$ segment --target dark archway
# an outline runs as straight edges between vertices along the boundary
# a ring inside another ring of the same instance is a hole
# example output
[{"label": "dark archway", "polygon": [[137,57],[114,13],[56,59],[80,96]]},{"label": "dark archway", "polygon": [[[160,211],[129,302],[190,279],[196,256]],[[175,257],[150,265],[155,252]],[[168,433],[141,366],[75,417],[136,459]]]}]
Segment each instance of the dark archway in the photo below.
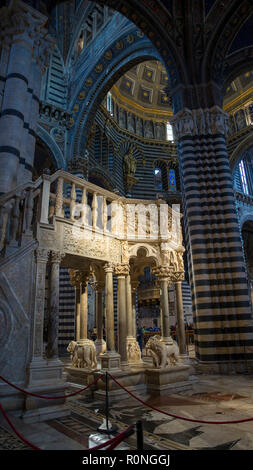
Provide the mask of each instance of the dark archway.
[{"label": "dark archway", "polygon": [[49,170],[51,174],[55,172],[56,171],[58,167],[53,154],[47,145],[38,137],[37,136],[36,142],[34,160],[33,173],[32,178],[33,176],[33,180],[35,180],[40,176],[42,175],[44,170],[47,169]]}]

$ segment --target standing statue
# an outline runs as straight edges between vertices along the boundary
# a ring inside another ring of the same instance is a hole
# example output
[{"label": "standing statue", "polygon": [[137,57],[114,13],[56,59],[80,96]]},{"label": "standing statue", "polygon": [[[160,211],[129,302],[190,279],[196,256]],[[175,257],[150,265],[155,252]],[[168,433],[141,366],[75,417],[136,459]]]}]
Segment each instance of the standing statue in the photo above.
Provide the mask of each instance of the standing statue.
[{"label": "standing statue", "polygon": [[134,176],[136,171],[137,161],[133,155],[134,149],[132,146],[129,151],[124,157],[124,172],[126,176]]}]

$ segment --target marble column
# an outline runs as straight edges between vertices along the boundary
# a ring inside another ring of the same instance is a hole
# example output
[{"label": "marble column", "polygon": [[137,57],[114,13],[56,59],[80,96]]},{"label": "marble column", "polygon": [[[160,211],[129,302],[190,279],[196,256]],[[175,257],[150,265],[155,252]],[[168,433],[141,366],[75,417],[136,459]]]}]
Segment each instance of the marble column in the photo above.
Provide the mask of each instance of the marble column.
[{"label": "marble column", "polygon": [[133,338],[133,321],[132,317],[133,315],[132,298],[131,279],[130,275],[129,273],[126,277],[126,309],[127,329],[127,337]]},{"label": "marble column", "polygon": [[48,18],[22,1],[13,0],[7,8],[1,8],[0,20],[2,29],[2,33],[10,38],[10,48],[8,64],[8,68],[6,72],[5,83],[0,122],[0,162],[2,170],[0,177],[0,193],[7,192],[14,188],[17,183],[17,179],[20,165],[24,166],[29,165],[22,154],[22,145],[27,136],[26,109],[26,103],[29,97],[28,88],[29,88],[30,68],[33,58],[35,44],[42,40],[46,33],[44,26]]},{"label": "marble column", "polygon": [[32,63],[31,64],[31,70],[29,80],[28,89],[27,112],[27,118],[25,124],[26,132],[26,139],[23,139],[24,143],[24,148],[23,146],[24,153],[23,158],[25,159],[25,163],[23,166],[23,176],[21,182],[21,177],[19,177],[20,183],[32,180],[32,175],[34,159],[37,131],[37,126],[39,114],[40,93],[43,74],[46,72],[46,68],[49,64],[50,60],[50,54],[55,46],[55,42],[48,34],[35,43]]},{"label": "marble column", "polygon": [[46,249],[42,249],[38,248],[35,253],[36,265],[35,296],[35,303],[34,318],[33,329],[32,352],[32,363],[37,363],[44,362],[43,353],[43,337],[44,321],[45,299],[45,289],[46,269],[49,256],[49,251]]},{"label": "marble column", "polygon": [[65,255],[63,253],[52,251],[51,254],[51,261],[50,284],[50,293],[49,306],[50,310],[49,313],[48,336],[48,341],[46,349],[46,354],[47,358],[52,359],[58,359],[58,340],[59,318],[59,278],[60,264],[62,259]]},{"label": "marble column", "polygon": [[[136,339],[136,327],[134,330],[133,315],[132,289],[130,274],[126,278],[126,306],[127,328],[127,336],[126,340],[127,356],[128,363],[132,366],[142,363],[141,356],[141,351],[138,343]],[[136,305],[134,305],[135,321],[136,325],[136,313],[135,309]],[[135,297],[134,303],[136,300],[136,292]]]},{"label": "marble column", "polygon": [[88,335],[87,337],[88,331],[88,282],[90,278],[90,273],[91,272],[87,271],[79,273],[81,274],[80,299],[80,336],[79,341],[78,339],[79,344],[83,344],[86,342]]},{"label": "marble column", "polygon": [[103,352],[104,352],[106,346],[105,342],[103,338],[103,293],[105,285],[105,283],[100,281],[101,282],[97,281],[94,285],[94,288],[96,292],[96,321],[97,337],[95,341],[96,350],[97,354],[98,355]]},{"label": "marble column", "polygon": [[[253,355],[249,348],[253,346],[253,327],[244,257],[233,188],[233,183],[226,141],[228,126],[228,115],[217,104],[207,108],[181,109],[171,120],[174,137],[177,143],[178,157],[181,174],[181,183],[184,218],[185,240],[186,240],[190,283],[191,287],[194,319],[196,359],[201,370],[219,373],[228,373],[232,370],[241,371],[252,365]],[[199,87],[198,103],[204,102],[204,98]]]},{"label": "marble column", "polygon": [[115,347],[114,324],[114,313],[113,290],[113,275],[114,267],[111,263],[107,263],[105,267],[106,279],[105,287],[106,291],[105,290],[106,310],[106,336],[107,352],[115,352]]},{"label": "marble column", "polygon": [[70,281],[71,283],[75,289],[75,340],[78,341],[80,340],[80,314],[81,294],[81,275],[79,271],[77,270],[69,269]]},{"label": "marble column", "polygon": [[118,290],[117,294],[118,310],[118,351],[121,357],[121,367],[123,368],[127,367],[128,363],[127,354],[127,320],[126,297],[126,279],[129,274],[129,264],[119,264],[115,266],[115,273],[118,279]]},{"label": "marble column", "polygon": [[132,319],[133,337],[136,338],[137,332],[137,328],[136,309],[136,297],[137,289],[139,285],[139,281],[133,281],[131,282],[132,296]]},{"label": "marble column", "polygon": [[106,263],[104,267],[105,275],[105,306],[106,318],[106,349],[105,353],[100,355],[101,367],[104,370],[109,370],[116,371],[120,370],[120,356],[115,350],[114,322],[114,312],[113,289],[113,279],[114,265],[111,263]]},{"label": "marble column", "polygon": [[183,302],[182,291],[182,280],[184,280],[184,273],[179,272],[174,274],[174,281],[176,297],[176,307],[177,329],[177,335],[178,339],[179,351],[181,356],[186,356],[186,340],[184,320]]},{"label": "marble column", "polygon": [[171,275],[171,268],[167,266],[160,266],[154,271],[160,284],[160,295],[161,317],[162,322],[161,327],[162,337],[162,341],[166,343],[172,343],[172,339],[170,333],[169,310],[168,288]]},{"label": "marble column", "polygon": [[[65,379],[63,376],[63,364],[58,357],[58,321],[59,289],[59,265],[62,258],[61,254],[53,252],[51,260],[52,267],[50,291],[50,319],[48,337],[49,341],[46,350],[46,357],[43,353],[43,333],[44,319],[45,297],[45,289],[46,269],[49,256],[49,251],[43,248],[36,249],[36,268],[35,301],[33,330],[32,347],[32,357],[31,361],[27,366],[27,382],[25,386],[26,390],[44,395],[64,396],[65,392]],[[61,398],[54,400],[42,400],[32,396],[26,395],[22,416],[22,420],[29,423],[52,418],[52,416],[64,416],[66,412],[64,405],[65,399]]]},{"label": "marble column", "polygon": [[81,290],[80,283],[75,289],[75,294],[76,312],[76,323],[75,327],[76,337],[76,341],[79,341],[80,339],[80,323],[81,305]]}]

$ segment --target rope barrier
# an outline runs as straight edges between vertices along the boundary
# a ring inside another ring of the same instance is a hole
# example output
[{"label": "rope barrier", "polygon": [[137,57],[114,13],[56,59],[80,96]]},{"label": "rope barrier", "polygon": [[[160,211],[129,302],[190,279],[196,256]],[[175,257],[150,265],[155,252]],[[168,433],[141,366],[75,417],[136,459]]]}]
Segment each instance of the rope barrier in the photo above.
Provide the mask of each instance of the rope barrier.
[{"label": "rope barrier", "polygon": [[112,450],[116,448],[114,447],[118,447],[117,446],[134,432],[133,430],[133,426],[128,426],[130,427],[126,429],[124,433],[124,435],[120,436],[120,433],[117,437],[116,435],[115,441],[105,450]]},{"label": "rope barrier", "polygon": [[156,411],[171,417],[182,420],[187,421],[205,424],[234,424],[248,422],[253,421],[253,418],[248,418],[239,420],[223,421],[213,421],[201,420],[190,418],[184,417],[169,413],[165,411],[159,409],[145,402],[128,390],[122,385],[110,374],[108,374],[115,383],[134,398],[144,405]]},{"label": "rope barrier", "polygon": [[127,429],[121,432],[121,433],[105,442],[98,445],[94,447],[90,448],[90,450],[98,450],[109,445],[111,446],[107,449],[105,450],[111,450],[113,449],[128,436],[129,431],[131,431],[134,427],[134,425],[130,425]]},{"label": "rope barrier", "polygon": [[27,391],[11,383],[6,379],[5,379],[1,376],[0,375],[0,379],[12,387],[16,389],[21,392],[31,396],[43,399],[57,399],[68,398],[76,395],[80,393],[81,393],[97,383],[98,380],[104,377],[104,375],[101,375],[95,379],[94,382],[93,382],[84,388],[82,389],[67,395],[51,396],[45,396],[30,392]]},{"label": "rope barrier", "polygon": [[12,429],[19,438],[26,444],[35,450],[42,450],[36,446],[28,441],[28,440],[23,437],[15,427],[8,417],[0,402],[0,409],[4,417]]}]

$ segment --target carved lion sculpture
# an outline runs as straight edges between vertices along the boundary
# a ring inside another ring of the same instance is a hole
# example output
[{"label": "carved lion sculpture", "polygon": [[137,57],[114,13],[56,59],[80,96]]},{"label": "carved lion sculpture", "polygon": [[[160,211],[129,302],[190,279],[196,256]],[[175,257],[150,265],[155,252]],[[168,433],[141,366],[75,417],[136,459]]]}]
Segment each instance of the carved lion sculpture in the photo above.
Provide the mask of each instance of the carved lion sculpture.
[{"label": "carved lion sculpture", "polygon": [[81,345],[74,341],[70,342],[67,348],[67,351],[70,352],[70,357],[72,362],[72,366],[78,368],[97,369],[96,350],[95,345],[93,341],[89,340],[85,340],[85,344]]},{"label": "carved lion sculpture", "polygon": [[149,339],[146,345],[147,356],[148,355],[152,357],[155,368],[164,368],[170,365],[176,365],[178,361],[179,355],[179,349],[175,340],[172,345],[167,345],[161,341],[161,336],[155,335]]}]

